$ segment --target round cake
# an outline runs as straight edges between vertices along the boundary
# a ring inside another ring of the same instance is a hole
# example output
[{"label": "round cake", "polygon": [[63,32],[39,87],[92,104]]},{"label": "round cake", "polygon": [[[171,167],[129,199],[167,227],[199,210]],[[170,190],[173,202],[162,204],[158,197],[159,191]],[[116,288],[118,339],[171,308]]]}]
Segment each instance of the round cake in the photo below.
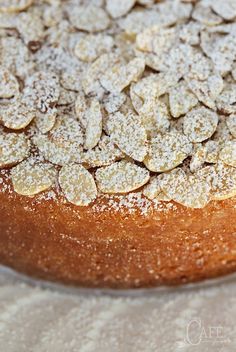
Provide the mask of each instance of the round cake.
[{"label": "round cake", "polygon": [[131,288],[181,284],[220,276],[236,271],[236,5],[232,0],[173,1],[136,0],[96,0],[90,1],[62,0],[12,0],[0,2],[0,263],[37,278],[89,287]]}]

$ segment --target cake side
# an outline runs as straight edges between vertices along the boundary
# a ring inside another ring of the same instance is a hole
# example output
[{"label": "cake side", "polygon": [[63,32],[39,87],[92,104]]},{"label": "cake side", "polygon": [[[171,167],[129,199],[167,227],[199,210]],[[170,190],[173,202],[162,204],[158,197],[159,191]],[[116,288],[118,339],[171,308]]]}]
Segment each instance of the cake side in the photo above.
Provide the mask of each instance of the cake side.
[{"label": "cake side", "polygon": [[13,193],[0,193],[0,262],[28,275],[52,281],[56,281],[68,284],[95,287],[123,288],[150,287],[161,285],[171,285],[192,282],[227,274],[236,270],[236,224],[233,220],[236,215],[236,204],[233,198],[219,202],[212,202],[203,209],[190,209],[172,202],[168,203],[148,204],[144,198],[141,208],[140,194],[120,199],[97,199],[93,205],[86,207],[77,207],[63,200],[63,198],[49,199],[26,198]]}]

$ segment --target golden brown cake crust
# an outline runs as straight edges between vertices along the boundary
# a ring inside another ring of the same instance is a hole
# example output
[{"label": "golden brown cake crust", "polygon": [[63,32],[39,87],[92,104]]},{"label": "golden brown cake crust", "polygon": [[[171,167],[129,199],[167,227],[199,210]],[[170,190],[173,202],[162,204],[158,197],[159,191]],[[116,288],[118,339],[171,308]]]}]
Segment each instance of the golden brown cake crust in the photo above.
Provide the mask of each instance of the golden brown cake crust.
[{"label": "golden brown cake crust", "polygon": [[110,199],[97,199],[95,204],[87,207],[76,207],[60,198],[44,200],[36,197],[32,198],[24,197],[10,191],[10,184],[7,192],[0,192],[0,262],[17,270],[39,278],[71,284],[92,287],[128,288],[137,287],[148,287],[160,285],[171,285],[200,280],[226,274],[236,270],[236,224],[233,220],[236,216],[236,207],[235,198],[228,199],[220,202],[212,202],[203,209],[190,209],[174,203],[160,203],[156,206],[149,205],[145,212],[139,206],[135,209],[128,206],[121,207],[118,200],[109,205]]}]

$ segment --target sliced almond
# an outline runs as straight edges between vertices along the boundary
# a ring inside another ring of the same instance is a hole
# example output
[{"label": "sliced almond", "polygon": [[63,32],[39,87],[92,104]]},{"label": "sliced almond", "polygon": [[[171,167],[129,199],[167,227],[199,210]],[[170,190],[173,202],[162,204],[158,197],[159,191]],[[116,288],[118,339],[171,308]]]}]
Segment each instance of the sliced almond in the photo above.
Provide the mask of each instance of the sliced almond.
[{"label": "sliced almond", "polygon": [[194,175],[186,175],[183,170],[177,169],[165,174],[164,173],[160,183],[161,187],[166,195],[173,200],[187,207],[192,208],[202,208],[206,206],[210,200],[211,187],[210,183]]},{"label": "sliced almond", "polygon": [[80,38],[75,47],[75,55],[81,60],[86,62],[90,62],[94,61],[98,57],[103,54],[109,52],[112,48],[114,44],[113,38],[111,36],[100,34],[96,35],[87,35],[84,37]]},{"label": "sliced almond", "polygon": [[22,133],[18,134],[14,133],[6,133],[1,130],[0,131],[0,169],[5,167],[12,166],[17,164],[23,160],[28,157],[30,150],[30,145],[29,141],[26,136]]},{"label": "sliced almond", "polygon": [[117,55],[118,54],[110,53],[105,53],[107,54],[103,54],[99,57],[93,62],[89,65],[84,75],[83,74],[82,84],[85,94],[95,94],[98,96],[103,95],[105,90],[101,85],[100,79],[105,73],[109,68],[109,72],[111,72],[112,67],[120,67],[123,63],[124,65],[124,59]]},{"label": "sliced almond", "polygon": [[151,178],[148,184],[144,186],[143,193],[147,198],[151,200],[166,201],[170,201],[170,198],[163,192],[161,187],[160,184],[160,178],[159,176],[155,176]]},{"label": "sliced almond", "polygon": [[234,137],[236,138],[236,114],[234,114],[230,115],[226,120],[226,123],[228,127],[230,132],[233,136]]},{"label": "sliced almond", "polygon": [[40,152],[46,160],[51,162],[57,165],[63,165],[67,164],[71,162],[82,162],[82,147],[84,139],[83,132],[80,125],[78,121],[74,120],[72,117],[58,116],[56,124],[53,128],[48,135],[38,134],[33,137],[33,141],[38,148]]},{"label": "sliced almond", "polygon": [[78,146],[74,142],[70,144],[63,144],[56,143],[50,139],[48,135],[42,134],[38,134],[33,137],[33,141],[42,156],[48,161],[56,165],[62,166],[67,164],[73,162],[81,163],[83,154],[82,146]]},{"label": "sliced almond", "polygon": [[138,116],[131,113],[125,116],[124,114],[118,112],[113,115],[110,115],[107,122],[107,129],[112,141],[125,153],[129,156],[138,161],[142,161],[147,153],[147,137],[146,132],[140,121],[140,119]]},{"label": "sliced almond", "polygon": [[56,121],[57,113],[57,109],[55,108],[51,108],[53,109],[48,109],[46,113],[43,113],[39,111],[36,112],[35,123],[37,127],[41,133],[46,133],[52,130],[55,125]]},{"label": "sliced almond", "polygon": [[80,122],[83,127],[86,128],[87,122],[86,116],[87,104],[86,99],[83,93],[81,92],[80,91],[76,99],[75,104],[75,108],[76,116]]},{"label": "sliced almond", "polygon": [[207,141],[205,145],[206,151],[206,156],[205,161],[208,163],[217,163],[219,159],[219,154],[220,146],[218,142],[216,141],[210,140],[208,141]]},{"label": "sliced almond", "polygon": [[156,172],[162,172],[170,170],[182,163],[185,158],[190,154],[192,149],[192,145],[187,138],[182,133],[173,131],[165,134],[159,134],[155,137],[151,139],[150,144],[148,155],[145,157],[144,162],[145,166],[151,171]]},{"label": "sliced almond", "polygon": [[214,74],[216,75],[211,75],[208,79],[201,81],[202,80],[192,79],[188,80],[188,85],[191,90],[196,96],[200,102],[201,102],[208,107],[212,109],[216,109],[216,100],[220,94],[222,92],[224,83],[222,77],[218,74]]},{"label": "sliced almond", "polygon": [[0,5],[0,12],[7,13],[18,12],[22,11],[26,9],[31,5],[32,5],[34,0],[1,0]]},{"label": "sliced almond", "polygon": [[222,200],[230,198],[236,196],[236,168],[222,163],[215,164],[211,172],[212,176],[212,192],[211,190],[212,195],[211,196],[213,200]]},{"label": "sliced almond", "polygon": [[191,172],[195,172],[203,166],[206,160],[207,152],[207,151],[206,147],[200,144],[195,144],[194,152],[193,152],[190,164],[190,168]]},{"label": "sliced almond", "polygon": [[86,118],[87,122],[86,126],[85,137],[84,147],[87,149],[91,149],[95,147],[98,143],[101,137],[102,133],[102,114],[100,104],[98,100],[97,99],[93,99],[89,108],[87,112],[86,113]]},{"label": "sliced almond", "polygon": [[219,121],[216,131],[212,137],[213,140],[218,142],[221,146],[224,145],[225,141],[229,141],[233,139],[233,138],[232,134],[231,134],[226,122],[227,118],[227,117],[221,115]]},{"label": "sliced almond", "polygon": [[216,104],[217,102],[217,107],[222,113],[227,114],[231,114],[236,113],[236,84],[229,84],[225,86],[222,92],[218,98]]},{"label": "sliced almond", "polygon": [[135,4],[136,0],[106,0],[106,8],[111,17],[116,18],[123,16],[129,12]]},{"label": "sliced almond", "polygon": [[147,133],[148,137],[152,137],[154,136],[159,132],[167,132],[170,126],[170,117],[169,112],[165,103],[161,101],[157,98],[146,98],[145,102],[139,110],[139,114],[142,120],[142,123]]},{"label": "sliced almond", "polygon": [[150,177],[149,172],[145,169],[134,164],[130,162],[124,161],[120,161],[108,166],[100,168],[96,172],[96,179],[99,190],[104,193],[111,193],[109,194],[118,193],[127,193],[135,190],[141,187],[148,182]]},{"label": "sliced almond", "polygon": [[92,4],[83,5],[79,6],[77,3],[77,5],[73,7],[73,11],[69,11],[68,15],[71,22],[73,26],[80,30],[86,31],[89,32],[98,32],[104,30],[109,27],[110,21],[110,20],[107,14],[101,7],[95,6]]},{"label": "sliced almond", "polygon": [[175,42],[176,42],[177,36],[176,30],[173,28],[160,28],[160,26],[156,25],[155,25],[145,29],[145,30],[137,35],[136,40],[136,44],[138,49],[145,52],[151,52],[155,53],[158,57],[159,61],[164,54],[168,52],[168,50],[172,48]]},{"label": "sliced almond", "polygon": [[0,108],[0,120],[4,126],[10,129],[14,130],[18,130],[23,129],[28,126],[35,117],[35,110],[22,98],[18,99],[12,103],[5,105],[1,105]]},{"label": "sliced almond", "polygon": [[18,194],[28,196],[33,196],[37,194],[47,190],[52,187],[55,183],[56,179],[56,170],[52,165],[44,163],[36,163],[33,159],[29,159],[24,161],[15,167],[11,170],[11,176],[14,189]]},{"label": "sliced almond", "polygon": [[219,153],[219,159],[225,163],[226,164],[230,166],[236,167],[236,140],[231,140],[233,141],[227,141],[222,148]]},{"label": "sliced almond", "polygon": [[66,165],[60,170],[59,177],[59,182],[60,186],[68,201],[78,206],[86,206],[96,199],[97,195],[97,190],[95,182],[92,176],[83,166],[75,164],[70,165]]},{"label": "sliced almond", "polygon": [[236,5],[234,0],[224,0],[222,3],[222,0],[215,0],[211,2],[211,6],[215,13],[222,17],[224,19],[228,21],[235,19],[236,15]]},{"label": "sliced almond", "polygon": [[118,93],[120,92],[125,88],[132,82],[134,82],[138,80],[142,74],[145,68],[145,62],[143,59],[139,58],[135,58],[125,65],[121,64],[120,66],[115,66],[108,68],[108,69],[101,78],[100,81],[103,87],[110,92],[114,93]]},{"label": "sliced almond", "polygon": [[[133,102],[133,100],[134,95],[135,95],[140,98],[140,100],[139,104],[142,103],[140,108],[147,98],[157,98],[161,96],[167,92],[170,88],[171,87],[176,85],[178,81],[178,79],[174,73],[170,72],[164,72],[166,73],[152,74],[151,74],[139,80],[138,82],[131,85],[131,98]],[[134,106],[136,110],[136,105],[134,105]]]},{"label": "sliced almond", "polygon": [[184,134],[193,142],[201,142],[211,137],[216,130],[218,122],[218,115],[214,112],[209,109],[203,107],[201,108],[195,108],[185,115],[183,125]]},{"label": "sliced almond", "polygon": [[177,118],[185,114],[191,110],[191,109],[197,105],[198,101],[198,100],[195,96],[190,90],[185,82],[182,82],[182,83],[170,89],[169,94],[169,98],[170,110],[173,117]]},{"label": "sliced almond", "polygon": [[200,3],[196,5],[192,14],[193,19],[194,19],[202,23],[203,24],[210,26],[214,26],[219,24],[222,22],[222,18],[215,14],[209,6],[205,6]]},{"label": "sliced almond", "polygon": [[122,93],[113,94],[109,94],[109,96],[105,98],[104,102],[104,106],[107,112],[109,113],[113,113],[117,112],[126,101],[127,99],[127,97],[125,93],[121,92]]},{"label": "sliced almond", "polygon": [[0,68],[0,98],[11,98],[18,95],[19,93],[19,84],[15,76],[11,74],[12,73],[8,70],[3,68]]},{"label": "sliced almond", "polygon": [[49,72],[41,71],[35,73],[27,78],[25,83],[25,87],[24,94],[32,104],[33,103],[35,108],[44,113],[50,108],[52,108],[58,102],[60,95],[60,90],[59,79],[56,74]]},{"label": "sliced almond", "polygon": [[124,158],[124,153],[117,147],[115,145],[111,140],[109,136],[103,135],[100,140],[97,146],[93,149],[91,149],[83,153],[83,163],[89,167],[94,168],[92,167],[97,167],[106,166],[112,164],[113,162]]},{"label": "sliced almond", "polygon": [[50,132],[49,136],[50,140],[54,142],[57,145],[70,148],[74,148],[82,146],[84,142],[84,134],[81,127],[80,123],[72,117],[68,116],[58,116],[56,123],[52,130]]}]

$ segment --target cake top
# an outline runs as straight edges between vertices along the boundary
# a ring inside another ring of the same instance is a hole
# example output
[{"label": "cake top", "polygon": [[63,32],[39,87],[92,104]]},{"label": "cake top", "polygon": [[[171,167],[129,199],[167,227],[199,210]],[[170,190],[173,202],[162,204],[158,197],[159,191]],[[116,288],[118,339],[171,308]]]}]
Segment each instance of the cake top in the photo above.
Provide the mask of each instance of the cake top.
[{"label": "cake top", "polygon": [[0,173],[10,169],[10,177],[15,192],[27,196],[32,196],[49,190],[57,185],[67,201],[79,206],[86,206],[102,195],[131,194],[138,191],[150,200],[165,202],[174,201],[190,208],[203,208],[209,201],[229,198],[236,195],[236,2],[232,0],[167,0],[163,1],[145,0],[94,0],[90,1],[70,0],[40,0],[0,0]]}]

